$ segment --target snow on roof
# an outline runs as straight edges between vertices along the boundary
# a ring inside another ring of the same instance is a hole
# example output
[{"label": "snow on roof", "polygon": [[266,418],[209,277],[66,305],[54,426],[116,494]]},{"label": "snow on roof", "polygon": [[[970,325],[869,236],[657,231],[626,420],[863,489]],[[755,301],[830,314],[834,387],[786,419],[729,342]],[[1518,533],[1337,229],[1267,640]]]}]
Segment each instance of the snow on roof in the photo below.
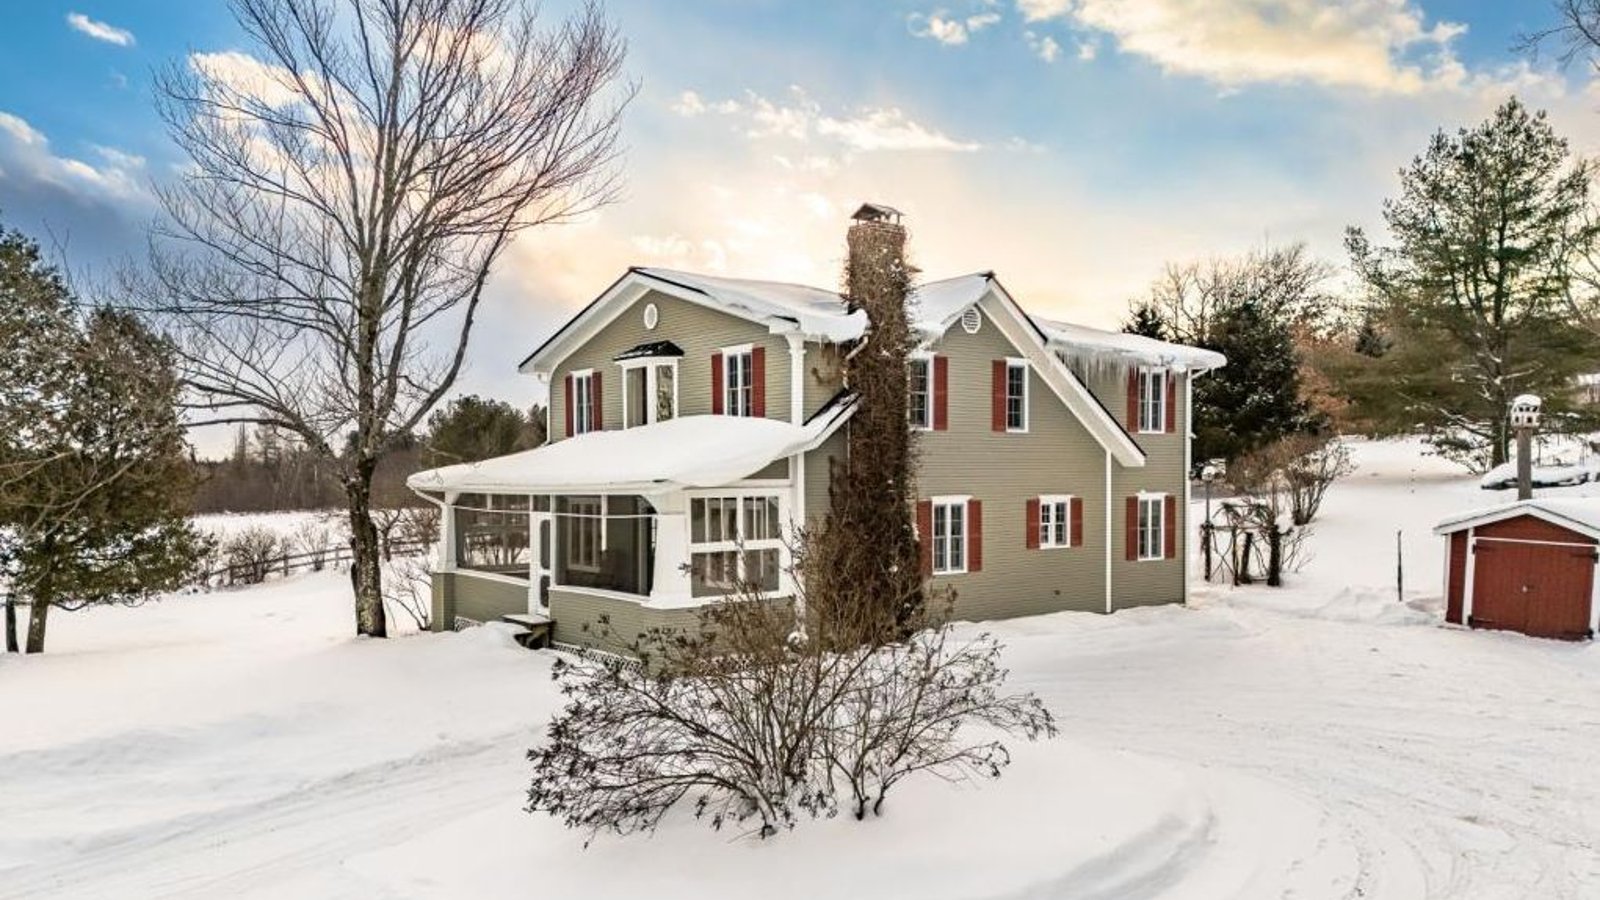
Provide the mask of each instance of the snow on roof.
[{"label": "snow on roof", "polygon": [[799,284],[710,276],[667,269],[639,267],[635,270],[647,276],[702,294],[720,306],[740,311],[753,318],[778,318],[793,321],[806,336],[837,342],[854,339],[862,333],[867,321],[863,312],[846,312],[841,295],[835,292]]},{"label": "snow on roof", "polygon": [[1225,365],[1226,357],[1213,351],[1163,341],[1140,335],[1105,330],[1033,316],[1032,320],[1044,333],[1050,347],[1070,359],[1100,363],[1128,361],[1155,365],[1172,366],[1189,370],[1211,370]]},{"label": "snow on roof", "polygon": [[1467,528],[1524,515],[1531,515],[1600,539],[1600,497],[1585,498],[1565,497],[1561,498],[1538,498],[1504,503],[1465,512],[1445,519],[1434,528],[1434,534],[1447,534]]},{"label": "snow on roof", "polygon": [[634,428],[588,433],[534,449],[473,463],[459,464],[416,473],[407,479],[407,486],[417,491],[532,493],[653,493],[671,489],[720,486],[749,476],[775,460],[816,447],[848,417],[854,405],[842,402],[802,425],[766,418],[707,415],[688,416]]}]

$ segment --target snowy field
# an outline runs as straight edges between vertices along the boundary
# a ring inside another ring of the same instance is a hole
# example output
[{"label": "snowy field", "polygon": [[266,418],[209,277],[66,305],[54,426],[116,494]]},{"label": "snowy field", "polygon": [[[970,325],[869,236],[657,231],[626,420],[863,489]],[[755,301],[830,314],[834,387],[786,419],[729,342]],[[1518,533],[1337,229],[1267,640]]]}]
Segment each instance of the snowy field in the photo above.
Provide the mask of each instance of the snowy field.
[{"label": "snowy field", "polygon": [[[1067,614],[998,623],[1015,681],[1042,694],[1063,726],[1060,740],[1019,747],[1010,773],[983,790],[924,781],[900,787],[878,822],[816,822],[762,844],[677,821],[649,839],[601,839],[584,851],[581,836],[519,811],[527,776],[523,754],[556,704],[548,655],[521,650],[496,628],[378,642],[353,640],[347,580],[330,572],[152,605],[52,617],[49,654],[0,662],[0,897],[691,897],[1450,898],[1600,898],[1600,648],[1442,627],[1438,617],[1443,548],[1427,530],[1442,515],[1506,498],[1406,442],[1357,445],[1358,471],[1329,494],[1310,566],[1284,590],[1202,588],[1192,605],[1097,615]],[[1395,531],[1405,550],[1407,603],[1395,599]],[[1600,494],[1600,485],[1580,485],[1560,495]]]}]

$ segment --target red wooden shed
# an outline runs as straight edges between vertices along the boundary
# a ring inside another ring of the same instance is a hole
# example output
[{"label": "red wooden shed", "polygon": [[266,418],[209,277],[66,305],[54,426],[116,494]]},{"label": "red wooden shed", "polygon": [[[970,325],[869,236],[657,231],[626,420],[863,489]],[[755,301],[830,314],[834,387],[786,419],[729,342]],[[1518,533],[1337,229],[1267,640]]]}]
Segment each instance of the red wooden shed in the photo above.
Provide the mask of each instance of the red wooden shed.
[{"label": "red wooden shed", "polygon": [[1510,630],[1538,637],[1588,639],[1600,628],[1600,601],[1596,597],[1596,563],[1600,550],[1600,499],[1540,499],[1536,498],[1473,511],[1445,520],[1433,530],[1446,538],[1446,620],[1471,627]]}]

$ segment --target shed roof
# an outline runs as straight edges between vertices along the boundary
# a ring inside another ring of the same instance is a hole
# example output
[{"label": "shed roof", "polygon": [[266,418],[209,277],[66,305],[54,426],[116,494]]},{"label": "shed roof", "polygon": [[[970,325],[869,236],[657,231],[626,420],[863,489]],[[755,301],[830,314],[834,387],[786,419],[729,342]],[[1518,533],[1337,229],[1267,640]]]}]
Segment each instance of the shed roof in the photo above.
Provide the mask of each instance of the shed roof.
[{"label": "shed roof", "polygon": [[1513,501],[1461,513],[1441,521],[1434,529],[1435,534],[1443,535],[1527,515],[1596,539],[1600,539],[1600,498],[1534,498],[1529,500]]}]

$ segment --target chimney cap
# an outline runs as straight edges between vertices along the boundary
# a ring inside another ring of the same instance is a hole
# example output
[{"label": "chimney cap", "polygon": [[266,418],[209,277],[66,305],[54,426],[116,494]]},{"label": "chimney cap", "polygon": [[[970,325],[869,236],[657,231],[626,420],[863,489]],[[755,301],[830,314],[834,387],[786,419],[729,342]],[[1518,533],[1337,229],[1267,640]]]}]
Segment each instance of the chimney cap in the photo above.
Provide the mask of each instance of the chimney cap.
[{"label": "chimney cap", "polygon": [[893,224],[898,224],[902,214],[898,209],[882,204],[867,202],[861,205],[851,218],[856,221],[871,222],[887,222]]}]

